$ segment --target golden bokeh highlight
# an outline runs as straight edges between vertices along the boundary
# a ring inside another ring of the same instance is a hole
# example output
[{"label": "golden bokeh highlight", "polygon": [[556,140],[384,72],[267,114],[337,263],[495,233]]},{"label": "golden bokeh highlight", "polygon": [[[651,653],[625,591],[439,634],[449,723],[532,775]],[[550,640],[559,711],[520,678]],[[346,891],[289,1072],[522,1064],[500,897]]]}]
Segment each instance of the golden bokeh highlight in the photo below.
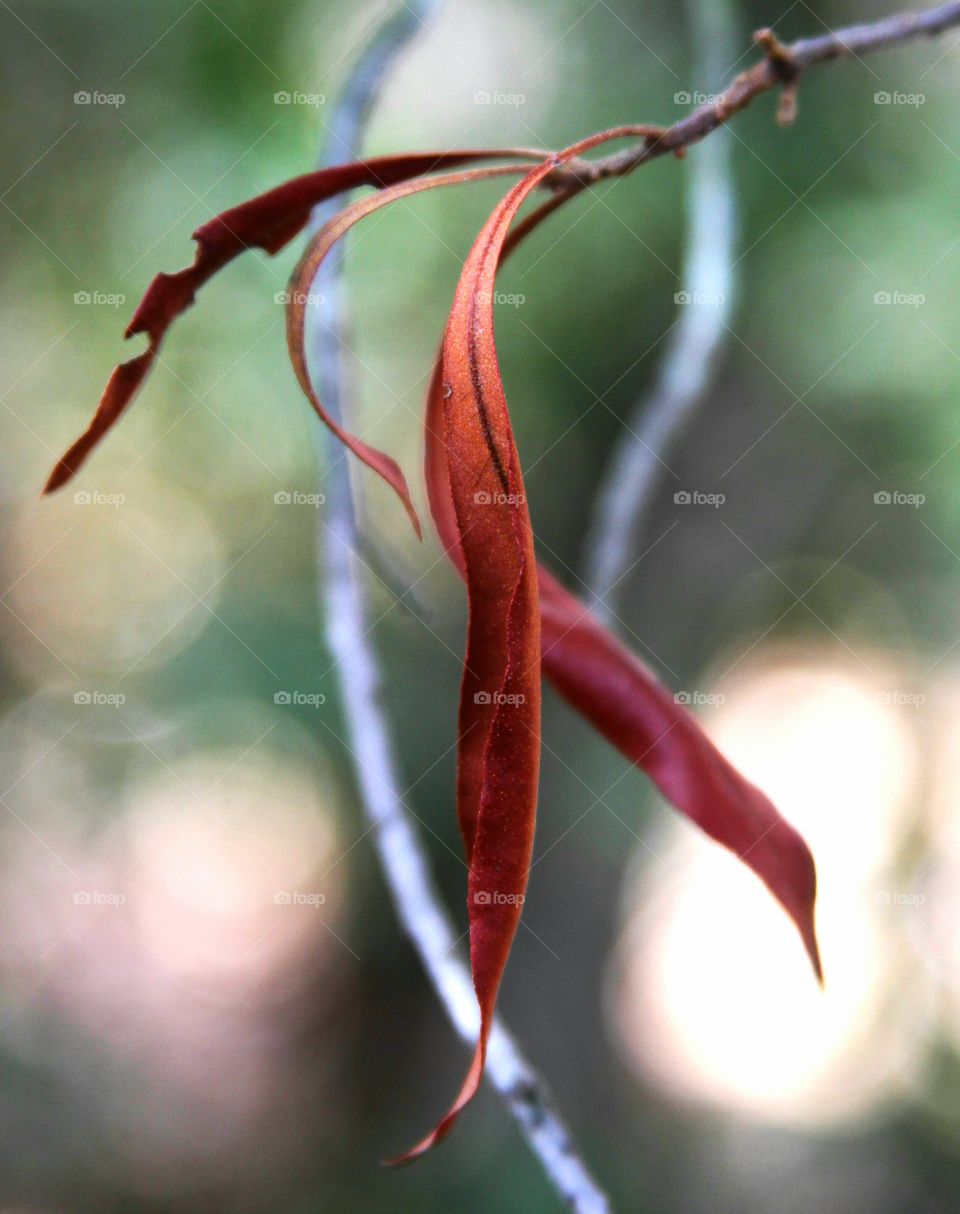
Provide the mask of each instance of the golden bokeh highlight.
[{"label": "golden bokeh highlight", "polygon": [[916,1029],[930,1015],[930,990],[914,971],[908,941],[912,918],[924,909],[909,886],[897,881],[898,856],[909,831],[919,754],[909,708],[891,678],[869,675],[855,662],[811,649],[791,656],[772,647],[756,654],[716,689],[721,700],[706,721],[713,739],[745,774],[765,790],[808,840],[819,865],[818,925],[827,983],[822,993],[812,978],[793,928],[759,881],[730,854],[681,823],[669,823],[656,850],[661,859],[633,877],[628,894],[627,920],[612,968],[610,1014],[616,1038],[631,1067],[663,1090],[764,1120],[797,1125],[840,1123],[863,1118],[893,1096],[920,1064],[924,1037]]}]

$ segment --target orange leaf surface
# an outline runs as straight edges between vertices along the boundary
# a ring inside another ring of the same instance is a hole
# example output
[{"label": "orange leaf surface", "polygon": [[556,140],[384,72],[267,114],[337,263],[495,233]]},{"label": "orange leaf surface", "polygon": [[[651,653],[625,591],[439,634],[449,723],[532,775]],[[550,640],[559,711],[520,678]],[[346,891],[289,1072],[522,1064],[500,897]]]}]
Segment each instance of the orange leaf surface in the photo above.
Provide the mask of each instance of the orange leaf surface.
[{"label": "orange leaf surface", "polygon": [[[765,882],[796,925],[819,981],[823,979],[814,921],[816,878],[814,862],[806,843],[761,791],[744,778],[711,742],[695,718],[636,656],[593,617],[586,606],[561,586],[547,569],[538,565],[543,672],[556,688],[601,734],[653,780],[665,797],[714,839],[729,848]],[[464,565],[453,513],[440,420],[440,365],[438,361],[428,397],[425,461],[431,514],[452,563],[463,576]]]},{"label": "orange leaf surface", "polygon": [[373,469],[397,492],[418,534],[422,536],[420,522],[404,475],[394,460],[349,433],[326,411],[313,385],[306,359],[305,324],[310,287],[322,263],[336,243],[358,222],[373,212],[402,198],[429,189],[524,172],[523,165],[486,167],[404,181],[358,201],[345,208],[325,224],[312,240],[291,278],[287,309],[287,338],[289,355],[300,387],[318,415],[347,447],[364,463]]},{"label": "orange leaf surface", "polygon": [[468,903],[471,968],[481,1016],[480,1034],[468,1073],[450,1109],[422,1141],[392,1162],[408,1162],[442,1141],[479,1087],[499,987],[521,916],[533,846],[540,753],[540,613],[532,529],[520,465],[499,370],[494,333],[494,284],[511,223],[525,200],[554,169],[602,142],[629,135],[649,135],[650,127],[622,127],[581,141],[530,170],[496,207],[471,248],[457,288],[443,343],[441,377],[435,378],[431,410],[443,450],[451,512],[447,517],[455,532],[469,604],[467,644],[460,700],[457,805],[468,863]]},{"label": "orange leaf surface", "polygon": [[[541,566],[538,570],[543,671],[564,697],[614,745],[653,779],[665,797],[714,839],[729,848],[761,878],[794,921],[819,981],[822,973],[815,928],[816,873],[812,855],[799,833],[779,814],[769,799],[726,760],[693,717],[661,682]],[[450,484],[450,442],[443,425],[444,371],[438,359],[427,396],[425,471],[431,512],[443,544],[462,577],[467,574]],[[517,227],[504,247],[500,261],[565,199],[560,195],[546,203]],[[460,799],[461,824],[469,852],[474,812],[470,797]],[[464,769],[466,782],[476,781],[481,760],[470,755]]]}]

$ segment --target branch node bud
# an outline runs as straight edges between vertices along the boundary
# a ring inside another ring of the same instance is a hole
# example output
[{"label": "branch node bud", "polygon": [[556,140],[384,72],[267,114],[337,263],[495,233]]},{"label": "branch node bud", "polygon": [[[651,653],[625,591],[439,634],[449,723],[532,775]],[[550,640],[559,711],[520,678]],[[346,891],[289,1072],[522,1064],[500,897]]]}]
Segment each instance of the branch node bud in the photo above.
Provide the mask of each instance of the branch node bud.
[{"label": "branch node bud", "polygon": [[753,34],[754,42],[763,49],[770,69],[783,86],[777,113],[777,123],[782,126],[790,125],[795,120],[797,109],[797,97],[800,75],[800,68],[794,55],[777,37],[771,28],[763,28]]},{"label": "branch node bud", "polygon": [[790,125],[794,122],[797,112],[797,99],[800,81],[796,79],[783,86],[777,110],[777,121],[780,126],[785,127]]}]

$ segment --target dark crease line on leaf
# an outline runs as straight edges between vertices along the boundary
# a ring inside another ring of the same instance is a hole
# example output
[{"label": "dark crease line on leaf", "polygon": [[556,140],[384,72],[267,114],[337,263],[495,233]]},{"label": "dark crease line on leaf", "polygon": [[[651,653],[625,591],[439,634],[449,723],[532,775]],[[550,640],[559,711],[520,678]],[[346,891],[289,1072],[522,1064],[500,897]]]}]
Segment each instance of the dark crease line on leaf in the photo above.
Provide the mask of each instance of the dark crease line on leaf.
[{"label": "dark crease line on leaf", "polygon": [[[494,464],[504,495],[509,496],[509,481],[495,442],[483,388],[481,373],[477,357],[476,328],[477,291],[473,291],[469,302],[468,321],[468,359],[472,384],[485,441]],[[497,235],[497,226],[494,224],[489,234],[479,261],[481,273],[485,267],[489,251]],[[510,192],[505,201],[509,200],[517,188]],[[491,306],[491,325],[493,323]]]}]

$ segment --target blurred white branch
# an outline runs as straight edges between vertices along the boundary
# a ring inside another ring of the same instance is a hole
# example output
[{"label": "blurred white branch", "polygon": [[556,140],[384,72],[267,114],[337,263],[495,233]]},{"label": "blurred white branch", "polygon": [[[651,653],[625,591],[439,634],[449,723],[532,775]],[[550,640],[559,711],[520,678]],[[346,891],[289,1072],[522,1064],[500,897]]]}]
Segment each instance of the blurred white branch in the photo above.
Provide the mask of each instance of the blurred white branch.
[{"label": "blurred white branch", "polygon": [[[679,442],[709,390],[735,302],[737,276],[735,268],[736,202],[729,131],[719,130],[690,154],[687,172],[686,244],[678,289],[679,319],[670,333],[660,371],[650,393],[638,402],[611,456],[596,499],[586,541],[587,582],[596,599],[591,611],[607,624],[617,609],[615,599],[644,545],[644,533],[656,493]],[[731,0],[687,0],[691,44],[695,49],[692,78],[716,90],[736,59],[735,18]]]},{"label": "blurred white branch", "polygon": [[[417,952],[458,1034],[472,1047],[479,1031],[479,1012],[469,970],[457,946],[463,934],[457,931],[439,896],[402,787],[383,704],[381,675],[369,632],[370,617],[348,466],[342,450],[329,442],[318,450],[326,471],[327,504],[324,525],[319,528],[319,594],[324,605],[327,639],[335,661],[352,757],[364,811],[399,920]],[[486,1074],[519,1124],[551,1183],[569,1208],[581,1214],[609,1214],[609,1202],[590,1174],[541,1082],[498,1017],[489,1040]],[[327,164],[359,156],[366,119],[386,72],[437,4],[435,0],[407,1],[373,38],[360,57],[328,125]],[[331,259],[317,278],[323,324],[311,317],[311,362],[322,385],[324,401],[334,417],[343,414],[342,350],[345,344],[340,259]]]}]

